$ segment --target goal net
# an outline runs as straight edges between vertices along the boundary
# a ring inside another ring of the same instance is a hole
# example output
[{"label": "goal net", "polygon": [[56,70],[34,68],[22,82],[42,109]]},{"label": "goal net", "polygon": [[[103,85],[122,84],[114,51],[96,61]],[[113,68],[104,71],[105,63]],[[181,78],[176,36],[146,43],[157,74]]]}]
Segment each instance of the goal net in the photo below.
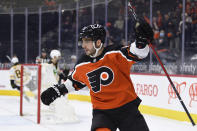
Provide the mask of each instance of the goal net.
[{"label": "goal net", "polygon": [[77,116],[75,115],[74,108],[70,105],[68,100],[67,100],[66,96],[62,96],[62,97],[57,99],[52,103],[48,106],[45,105],[41,103],[40,97],[41,93],[42,92],[54,84],[57,84],[57,81],[54,75],[53,70],[52,64],[22,64],[21,67],[21,78],[20,84],[21,88],[20,93],[20,116],[22,116],[33,121],[37,121],[38,125],[40,123],[49,123],[53,124],[60,123],[64,123],[77,122],[78,120]]}]

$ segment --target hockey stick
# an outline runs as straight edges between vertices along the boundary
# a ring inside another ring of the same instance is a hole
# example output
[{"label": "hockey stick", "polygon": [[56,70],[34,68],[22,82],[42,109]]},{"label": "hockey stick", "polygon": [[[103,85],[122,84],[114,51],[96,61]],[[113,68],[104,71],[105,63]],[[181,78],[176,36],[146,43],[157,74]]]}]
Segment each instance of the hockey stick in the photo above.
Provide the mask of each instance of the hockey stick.
[{"label": "hockey stick", "polygon": [[11,63],[11,59],[10,56],[6,55],[6,56]]},{"label": "hockey stick", "polygon": [[[171,79],[164,66],[158,55],[158,54],[155,48],[150,42],[149,40],[149,46],[153,51],[153,52],[156,57],[156,58],[160,64],[171,85],[177,96],[187,115],[191,122],[194,127],[195,125],[195,124],[190,114],[183,101],[181,97],[180,96],[180,95],[174,85]],[[131,1],[128,2],[129,11],[133,16],[135,21],[137,20],[137,16],[132,6]]]}]

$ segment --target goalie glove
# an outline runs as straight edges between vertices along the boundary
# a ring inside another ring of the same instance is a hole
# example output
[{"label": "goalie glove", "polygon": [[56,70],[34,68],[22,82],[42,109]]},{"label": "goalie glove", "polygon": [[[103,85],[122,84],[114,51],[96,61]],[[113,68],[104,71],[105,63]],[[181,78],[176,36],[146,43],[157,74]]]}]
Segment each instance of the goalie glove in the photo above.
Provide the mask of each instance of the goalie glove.
[{"label": "goalie glove", "polygon": [[140,49],[143,48],[151,42],[153,41],[153,36],[154,34],[152,29],[150,25],[145,21],[141,19],[140,19],[138,20],[137,21],[135,26],[136,42],[136,47]]},{"label": "goalie glove", "polygon": [[60,84],[62,85],[55,85],[51,87],[48,88],[48,89],[41,93],[41,99],[42,103],[46,105],[50,105],[55,99],[61,96],[66,94],[67,92],[68,94],[68,91],[64,84]]}]

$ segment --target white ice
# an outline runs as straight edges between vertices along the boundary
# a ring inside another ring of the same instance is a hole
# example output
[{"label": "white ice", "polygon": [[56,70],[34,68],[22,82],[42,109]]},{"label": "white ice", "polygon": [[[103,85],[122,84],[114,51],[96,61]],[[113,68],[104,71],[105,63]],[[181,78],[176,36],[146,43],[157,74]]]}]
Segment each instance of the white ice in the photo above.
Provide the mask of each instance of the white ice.
[{"label": "white ice", "polygon": [[[44,123],[43,125],[42,121],[40,125],[36,124],[36,117],[34,116],[33,115],[34,119],[28,119],[28,117],[24,116],[23,117],[19,116],[19,97],[9,96],[0,96],[0,131],[90,131],[92,114],[91,115],[92,108],[90,103],[86,102],[74,101],[70,101],[70,105],[71,104],[75,107],[75,111],[80,121],[76,123],[51,124]],[[165,118],[148,115],[143,114],[145,115],[144,116],[148,125],[150,129],[150,131],[197,131],[197,126],[193,127],[190,122],[182,122],[169,119]]]}]

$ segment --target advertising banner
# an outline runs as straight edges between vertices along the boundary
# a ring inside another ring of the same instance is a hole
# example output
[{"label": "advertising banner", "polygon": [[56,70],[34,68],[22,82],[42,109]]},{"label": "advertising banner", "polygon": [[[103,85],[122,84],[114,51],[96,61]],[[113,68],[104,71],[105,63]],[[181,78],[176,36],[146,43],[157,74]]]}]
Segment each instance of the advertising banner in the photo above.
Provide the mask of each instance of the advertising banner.
[{"label": "advertising banner", "polygon": [[[138,95],[142,100],[142,104],[166,109],[170,109],[178,111],[183,111],[184,113],[184,110],[177,97],[175,92],[169,82],[166,76],[152,75],[147,75],[131,74],[131,78],[133,82],[135,89],[135,90]],[[189,77],[171,76],[171,78],[173,82],[183,101],[187,107],[190,112],[193,113],[197,114],[197,77]]]},{"label": "advertising banner", "polygon": [[12,90],[10,83],[9,70],[0,70],[0,90]]}]

